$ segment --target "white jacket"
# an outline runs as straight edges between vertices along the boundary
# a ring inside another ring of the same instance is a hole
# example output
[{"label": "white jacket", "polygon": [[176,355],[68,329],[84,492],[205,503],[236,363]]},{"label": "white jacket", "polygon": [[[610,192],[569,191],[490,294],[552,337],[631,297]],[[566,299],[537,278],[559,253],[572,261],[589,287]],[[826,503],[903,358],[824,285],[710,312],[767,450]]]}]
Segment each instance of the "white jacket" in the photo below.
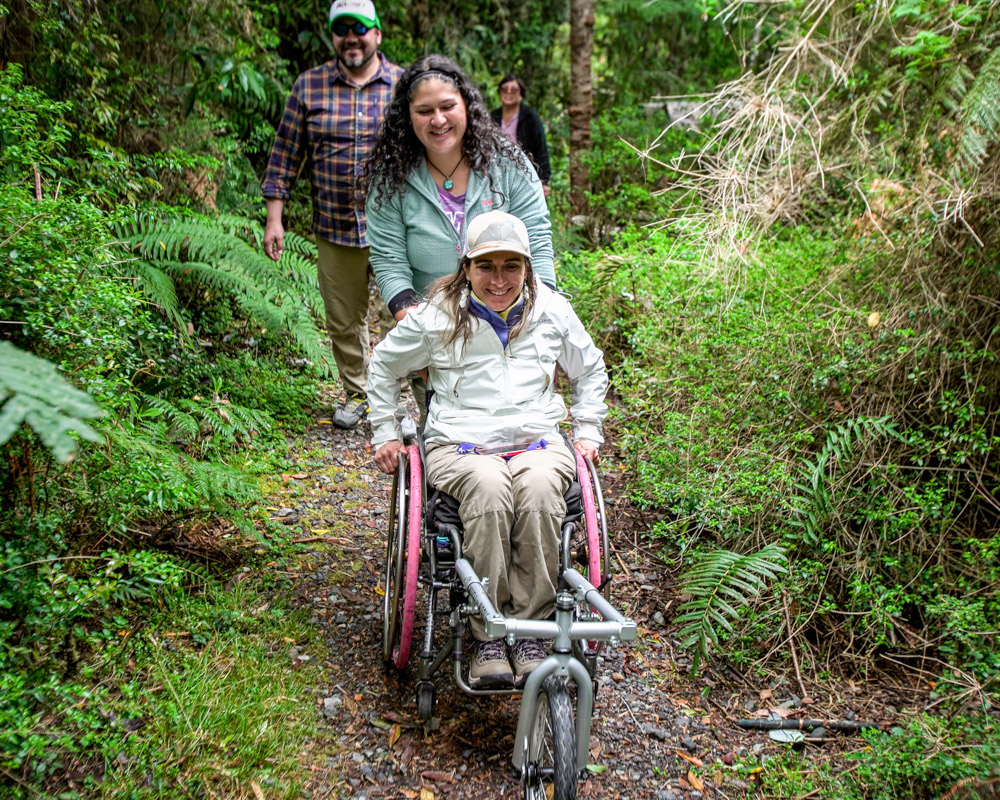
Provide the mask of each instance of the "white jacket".
[{"label": "white jacket", "polygon": [[399,406],[399,379],[428,366],[429,374],[428,388],[434,391],[424,431],[425,442],[468,442],[485,448],[542,439],[559,440],[558,424],[568,416],[565,402],[552,388],[557,362],[569,379],[572,389],[573,440],[586,439],[598,444],[602,443],[601,424],[608,411],[604,399],[609,382],[602,353],[596,346],[567,300],[539,282],[531,316],[518,337],[503,351],[499,337],[487,322],[472,317],[472,333],[463,351],[461,337],[446,349],[444,343],[455,326],[451,316],[439,306],[426,302],[411,310],[375,349],[370,366],[368,393],[374,447],[402,438],[399,423],[404,413]]}]

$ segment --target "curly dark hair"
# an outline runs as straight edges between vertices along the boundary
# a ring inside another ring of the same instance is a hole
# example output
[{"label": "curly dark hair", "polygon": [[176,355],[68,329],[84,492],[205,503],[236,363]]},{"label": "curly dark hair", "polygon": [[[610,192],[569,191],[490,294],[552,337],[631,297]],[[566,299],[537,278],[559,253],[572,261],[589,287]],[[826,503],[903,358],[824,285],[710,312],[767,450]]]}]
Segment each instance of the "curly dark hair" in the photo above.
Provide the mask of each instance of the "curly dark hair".
[{"label": "curly dark hair", "polygon": [[410,103],[416,89],[425,79],[436,78],[452,85],[461,95],[466,106],[467,124],[462,147],[463,155],[471,169],[489,178],[492,191],[498,192],[489,171],[491,166],[501,159],[509,159],[525,172],[529,172],[528,163],[520,149],[503,134],[490,116],[481,92],[455,62],[443,55],[431,54],[418,59],[405,70],[396,86],[394,96],[387,109],[374,146],[362,172],[361,181],[368,194],[375,193],[377,209],[390,197],[405,190],[406,180],[426,157],[426,151],[414,132],[410,118]]},{"label": "curly dark hair", "polygon": [[[468,294],[470,290],[470,283],[466,277],[465,268],[473,262],[467,257],[463,257],[456,272],[437,279],[429,288],[427,297],[428,301],[440,305],[455,321],[455,328],[444,343],[447,348],[461,338],[463,351],[472,332],[472,316],[469,309],[470,300]],[[523,330],[530,315],[537,295],[537,288],[530,258],[525,258],[525,275],[522,289],[523,307],[520,319],[509,330],[509,341],[513,341]]]}]

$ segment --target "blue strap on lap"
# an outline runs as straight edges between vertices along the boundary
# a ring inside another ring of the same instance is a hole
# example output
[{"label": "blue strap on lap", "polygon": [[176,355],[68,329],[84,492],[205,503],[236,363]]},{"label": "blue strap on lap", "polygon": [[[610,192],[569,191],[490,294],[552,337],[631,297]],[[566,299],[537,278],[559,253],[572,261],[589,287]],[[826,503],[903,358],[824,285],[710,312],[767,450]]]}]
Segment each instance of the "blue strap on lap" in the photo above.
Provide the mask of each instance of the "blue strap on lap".
[{"label": "blue strap on lap", "polygon": [[548,442],[544,439],[540,439],[529,443],[521,449],[516,449],[520,445],[514,445],[515,450],[507,451],[507,448],[491,448],[480,451],[473,443],[462,443],[457,446],[456,451],[459,454],[499,455],[507,460],[521,453],[535,450],[546,449]]}]

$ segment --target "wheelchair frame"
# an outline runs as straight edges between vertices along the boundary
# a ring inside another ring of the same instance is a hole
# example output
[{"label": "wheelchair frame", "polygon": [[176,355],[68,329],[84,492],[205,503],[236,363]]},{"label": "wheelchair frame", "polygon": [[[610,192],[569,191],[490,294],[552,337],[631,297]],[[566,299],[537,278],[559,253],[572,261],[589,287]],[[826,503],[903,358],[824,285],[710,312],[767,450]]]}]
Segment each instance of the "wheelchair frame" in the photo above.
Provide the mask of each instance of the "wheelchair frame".
[{"label": "wheelchair frame", "polygon": [[[485,584],[462,554],[462,538],[457,526],[436,522],[432,531],[421,508],[428,489],[423,473],[422,443],[414,435],[406,439],[405,455],[401,452],[393,484],[384,580],[383,631],[383,658],[398,670],[405,670],[412,654],[418,583],[427,586],[426,619],[418,666],[417,706],[420,719],[432,717],[437,694],[432,677],[451,655],[456,686],[471,695],[522,695],[513,756],[514,771],[521,781],[527,798],[575,799],[578,779],[585,773],[594,703],[596,661],[603,644],[636,639],[637,626],[609,603],[609,551],[603,498],[594,464],[576,453],[583,509],[579,528],[573,520],[563,524],[560,550],[560,576],[554,620],[524,620],[505,617],[492,606]],[[463,677],[463,644],[470,615],[481,615],[489,638],[506,638],[509,644],[522,637],[552,640],[552,653],[529,675],[523,689],[473,689]],[[436,619],[447,614],[450,633],[442,647],[435,652]],[[572,566],[586,552],[587,578]],[[448,592],[449,611],[438,612],[440,593]],[[577,686],[575,723],[570,681]],[[421,564],[427,564],[427,575],[420,575]]]}]

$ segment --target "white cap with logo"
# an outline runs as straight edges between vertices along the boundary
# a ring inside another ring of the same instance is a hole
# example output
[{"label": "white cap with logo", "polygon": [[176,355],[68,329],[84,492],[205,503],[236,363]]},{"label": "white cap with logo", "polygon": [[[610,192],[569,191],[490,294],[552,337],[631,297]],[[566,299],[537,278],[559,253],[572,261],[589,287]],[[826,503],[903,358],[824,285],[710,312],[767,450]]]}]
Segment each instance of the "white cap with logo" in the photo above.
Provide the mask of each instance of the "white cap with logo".
[{"label": "white cap with logo", "polygon": [[468,223],[466,240],[465,257],[471,259],[484,255],[500,252],[512,252],[530,258],[529,236],[526,227],[520,219],[504,211],[492,211],[475,217]]},{"label": "white cap with logo", "polygon": [[330,7],[329,18],[330,25],[339,17],[348,17],[358,20],[368,27],[381,29],[381,22],[374,5],[370,0],[335,0]]}]

